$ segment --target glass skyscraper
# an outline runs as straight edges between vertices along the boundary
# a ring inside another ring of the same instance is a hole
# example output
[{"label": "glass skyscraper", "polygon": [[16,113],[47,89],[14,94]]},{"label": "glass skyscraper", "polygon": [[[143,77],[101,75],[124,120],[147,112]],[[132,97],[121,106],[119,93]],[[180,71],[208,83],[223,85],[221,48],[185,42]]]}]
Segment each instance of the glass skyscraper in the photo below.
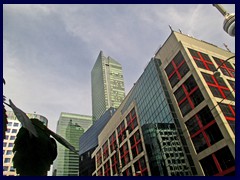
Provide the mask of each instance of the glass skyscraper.
[{"label": "glass skyscraper", "polygon": [[122,66],[117,61],[110,57],[106,57],[104,56],[102,51],[101,50],[93,68],[91,72],[92,96],[92,108],[93,120],[96,120],[100,118],[105,112],[105,111],[111,107],[116,108],[118,108],[125,96],[124,82],[123,79]]},{"label": "glass skyscraper", "polygon": [[[76,150],[79,150],[79,139],[82,135],[92,124],[92,117],[90,116],[76,114],[68,113],[64,113],[62,112],[59,119],[57,127],[57,133],[67,140],[70,144],[74,146]],[[56,176],[78,176],[79,172],[79,158],[78,154],[75,154],[62,145],[58,143],[57,144],[58,156],[54,162],[53,167],[53,175]]]}]

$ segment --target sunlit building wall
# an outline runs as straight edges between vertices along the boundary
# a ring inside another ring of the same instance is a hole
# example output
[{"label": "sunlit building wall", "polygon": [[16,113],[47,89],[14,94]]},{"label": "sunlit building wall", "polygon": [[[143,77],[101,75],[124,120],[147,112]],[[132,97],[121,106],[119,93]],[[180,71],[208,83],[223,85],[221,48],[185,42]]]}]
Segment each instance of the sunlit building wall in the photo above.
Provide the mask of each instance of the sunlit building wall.
[{"label": "sunlit building wall", "polygon": [[125,96],[124,85],[122,66],[117,61],[110,57],[105,57],[102,51],[100,51],[100,52],[97,59],[91,72],[92,96],[92,108],[93,120],[96,120],[100,118],[105,112],[105,111],[111,107],[116,108],[118,108]]}]

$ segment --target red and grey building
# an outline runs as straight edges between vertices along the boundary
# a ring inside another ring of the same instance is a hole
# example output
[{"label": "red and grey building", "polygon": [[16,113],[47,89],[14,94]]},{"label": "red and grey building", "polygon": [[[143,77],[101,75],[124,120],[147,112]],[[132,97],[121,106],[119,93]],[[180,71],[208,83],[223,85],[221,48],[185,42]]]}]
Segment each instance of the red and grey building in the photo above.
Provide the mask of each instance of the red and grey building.
[{"label": "red and grey building", "polygon": [[[95,169],[92,176],[113,176],[117,175],[124,176],[188,176],[196,175],[200,176],[225,175],[235,175],[235,73],[234,54],[228,51],[222,49],[214,45],[177,32],[172,31],[167,40],[150,61],[139,78],[114,114],[102,130],[98,135],[98,144],[90,156],[95,160]],[[216,71],[221,73],[221,77],[215,77]]]}]

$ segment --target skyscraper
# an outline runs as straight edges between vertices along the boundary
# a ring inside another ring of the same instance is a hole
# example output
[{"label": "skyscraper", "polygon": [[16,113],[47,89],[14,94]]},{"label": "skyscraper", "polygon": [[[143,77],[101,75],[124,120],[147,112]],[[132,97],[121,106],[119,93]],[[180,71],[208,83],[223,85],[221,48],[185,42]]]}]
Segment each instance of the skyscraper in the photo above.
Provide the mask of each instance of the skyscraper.
[{"label": "skyscraper", "polygon": [[124,85],[122,69],[122,66],[117,61],[110,57],[106,57],[104,56],[102,51],[101,50],[93,68],[91,72],[92,96],[92,108],[93,120],[96,120],[100,118],[105,112],[105,111],[111,107],[118,108],[125,96]]},{"label": "skyscraper", "polygon": [[[111,176],[115,175],[134,176],[154,176],[158,175],[165,176],[185,176],[189,175],[208,176],[231,176],[235,174],[235,62],[229,61],[234,59],[235,55],[232,53],[207,42],[199,40],[184,34],[172,31],[167,40],[151,60],[140,77],[112,117],[108,122],[98,137],[98,145],[91,155],[95,160],[95,167],[94,176]],[[221,76],[215,76],[221,73]]]},{"label": "skyscraper", "polygon": [[[76,150],[79,150],[79,139],[84,132],[92,125],[92,117],[90,116],[76,114],[68,113],[64,113],[62,112],[59,119],[57,126],[57,133],[67,140],[70,144],[74,146]],[[58,143],[57,145],[58,155],[53,165],[53,175],[60,176],[78,176],[79,157],[78,154],[75,154],[65,147]]]},{"label": "skyscraper", "polygon": [[[16,136],[18,132],[21,127],[21,125],[20,121],[18,121],[13,111],[8,111],[6,112],[8,121],[6,135],[4,140],[3,141],[3,176],[17,176],[15,168],[13,168],[13,164],[12,160],[14,155],[12,151],[13,151],[14,143]],[[27,113],[27,116],[30,118],[35,118],[40,120],[41,121],[47,126],[48,121],[45,117],[38,114],[33,114]]]}]

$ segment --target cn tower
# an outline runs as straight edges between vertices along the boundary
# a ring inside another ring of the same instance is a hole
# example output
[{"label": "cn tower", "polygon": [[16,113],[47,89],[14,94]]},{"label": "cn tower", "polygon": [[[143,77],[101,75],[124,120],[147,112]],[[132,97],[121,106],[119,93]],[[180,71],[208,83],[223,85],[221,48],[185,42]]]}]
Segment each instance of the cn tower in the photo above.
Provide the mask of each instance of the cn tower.
[{"label": "cn tower", "polygon": [[224,17],[223,27],[224,31],[228,33],[231,36],[235,36],[235,15],[234,13],[230,14],[224,9],[222,5],[218,4],[213,4],[213,6],[215,6]]}]

